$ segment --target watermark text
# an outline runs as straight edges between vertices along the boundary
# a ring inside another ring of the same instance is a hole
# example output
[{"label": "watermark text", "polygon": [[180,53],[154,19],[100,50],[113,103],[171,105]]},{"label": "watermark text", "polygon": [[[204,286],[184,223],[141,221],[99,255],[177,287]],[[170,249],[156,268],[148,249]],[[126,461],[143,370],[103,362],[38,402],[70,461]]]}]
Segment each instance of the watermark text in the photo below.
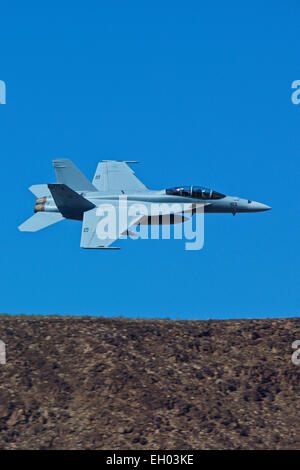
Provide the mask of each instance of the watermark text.
[{"label": "watermark text", "polygon": [[4,81],[2,80],[0,80],[0,104],[6,104],[6,85]]},{"label": "watermark text", "polygon": [[296,350],[295,351],[292,355],[292,357],[291,359],[294,365],[300,365],[300,340],[295,340],[292,344],[292,348]]},{"label": "watermark text", "polygon": [[0,341],[0,364],[6,364],[6,347],[5,343],[1,340]]},{"label": "watermark text", "polygon": [[296,80],[294,81],[293,82],[291,86],[293,90],[294,89],[296,90],[292,93],[291,98],[293,104],[298,105],[300,102],[300,80]]}]

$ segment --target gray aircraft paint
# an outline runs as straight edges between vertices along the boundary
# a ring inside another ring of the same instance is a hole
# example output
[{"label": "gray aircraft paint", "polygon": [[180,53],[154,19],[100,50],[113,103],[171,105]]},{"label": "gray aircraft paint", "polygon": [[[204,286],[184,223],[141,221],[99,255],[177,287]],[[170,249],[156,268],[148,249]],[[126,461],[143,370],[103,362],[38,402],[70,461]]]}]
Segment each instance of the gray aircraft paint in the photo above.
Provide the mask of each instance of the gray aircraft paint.
[{"label": "gray aircraft paint", "polygon": [[[96,225],[98,221],[97,210],[101,205],[106,204],[113,206],[119,215],[119,199],[126,198],[129,211],[132,204],[142,203],[147,207],[164,204],[171,204],[190,205],[189,213],[193,214],[198,208],[206,213],[243,213],[260,212],[272,209],[265,204],[237,197],[224,195],[208,189],[195,186],[185,187],[181,186],[173,188],[160,190],[150,190],[136,177],[133,171],[127,164],[132,162],[105,160],[98,164],[92,183],[84,176],[71,160],[67,159],[53,160],[58,184],[34,185],[29,188],[37,197],[35,208],[35,214],[18,227],[20,231],[34,232],[65,219],[83,220],[82,229],[81,248],[108,248],[121,234],[102,242],[96,237]],[[131,217],[128,221],[127,230],[132,226],[141,222],[141,218]],[[194,195],[201,194],[200,198]],[[181,195],[185,192],[189,195]]]}]

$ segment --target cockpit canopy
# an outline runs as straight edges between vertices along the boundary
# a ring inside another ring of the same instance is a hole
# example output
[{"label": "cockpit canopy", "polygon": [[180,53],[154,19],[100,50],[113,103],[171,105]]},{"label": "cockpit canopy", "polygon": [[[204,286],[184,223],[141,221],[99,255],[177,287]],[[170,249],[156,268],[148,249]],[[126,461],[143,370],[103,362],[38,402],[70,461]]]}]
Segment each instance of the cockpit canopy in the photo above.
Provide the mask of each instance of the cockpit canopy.
[{"label": "cockpit canopy", "polygon": [[190,197],[198,199],[220,199],[225,197],[225,195],[207,188],[200,186],[184,186],[180,187],[177,187],[166,189],[166,194],[169,195],[175,195],[185,197]]}]

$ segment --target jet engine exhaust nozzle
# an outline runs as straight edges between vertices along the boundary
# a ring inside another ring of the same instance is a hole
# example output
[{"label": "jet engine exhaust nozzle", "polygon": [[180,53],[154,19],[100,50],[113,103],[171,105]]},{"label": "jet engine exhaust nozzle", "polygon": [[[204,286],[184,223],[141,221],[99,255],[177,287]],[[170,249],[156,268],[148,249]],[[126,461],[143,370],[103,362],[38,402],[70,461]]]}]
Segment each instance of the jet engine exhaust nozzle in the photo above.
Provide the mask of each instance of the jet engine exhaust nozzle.
[{"label": "jet engine exhaust nozzle", "polygon": [[45,206],[47,198],[46,197],[42,197],[37,199],[34,208],[34,212],[41,212],[45,211]]}]

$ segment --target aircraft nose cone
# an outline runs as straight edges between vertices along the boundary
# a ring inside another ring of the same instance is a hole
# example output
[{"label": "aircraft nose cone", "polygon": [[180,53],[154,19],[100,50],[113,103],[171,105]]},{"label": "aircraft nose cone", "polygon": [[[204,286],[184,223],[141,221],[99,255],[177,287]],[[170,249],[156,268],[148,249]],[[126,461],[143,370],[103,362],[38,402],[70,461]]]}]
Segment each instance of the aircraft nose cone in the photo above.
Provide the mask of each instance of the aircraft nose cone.
[{"label": "aircraft nose cone", "polygon": [[253,211],[257,212],[260,211],[266,211],[271,209],[270,205],[269,207],[268,205],[253,201],[249,204],[250,206],[250,210]]}]

